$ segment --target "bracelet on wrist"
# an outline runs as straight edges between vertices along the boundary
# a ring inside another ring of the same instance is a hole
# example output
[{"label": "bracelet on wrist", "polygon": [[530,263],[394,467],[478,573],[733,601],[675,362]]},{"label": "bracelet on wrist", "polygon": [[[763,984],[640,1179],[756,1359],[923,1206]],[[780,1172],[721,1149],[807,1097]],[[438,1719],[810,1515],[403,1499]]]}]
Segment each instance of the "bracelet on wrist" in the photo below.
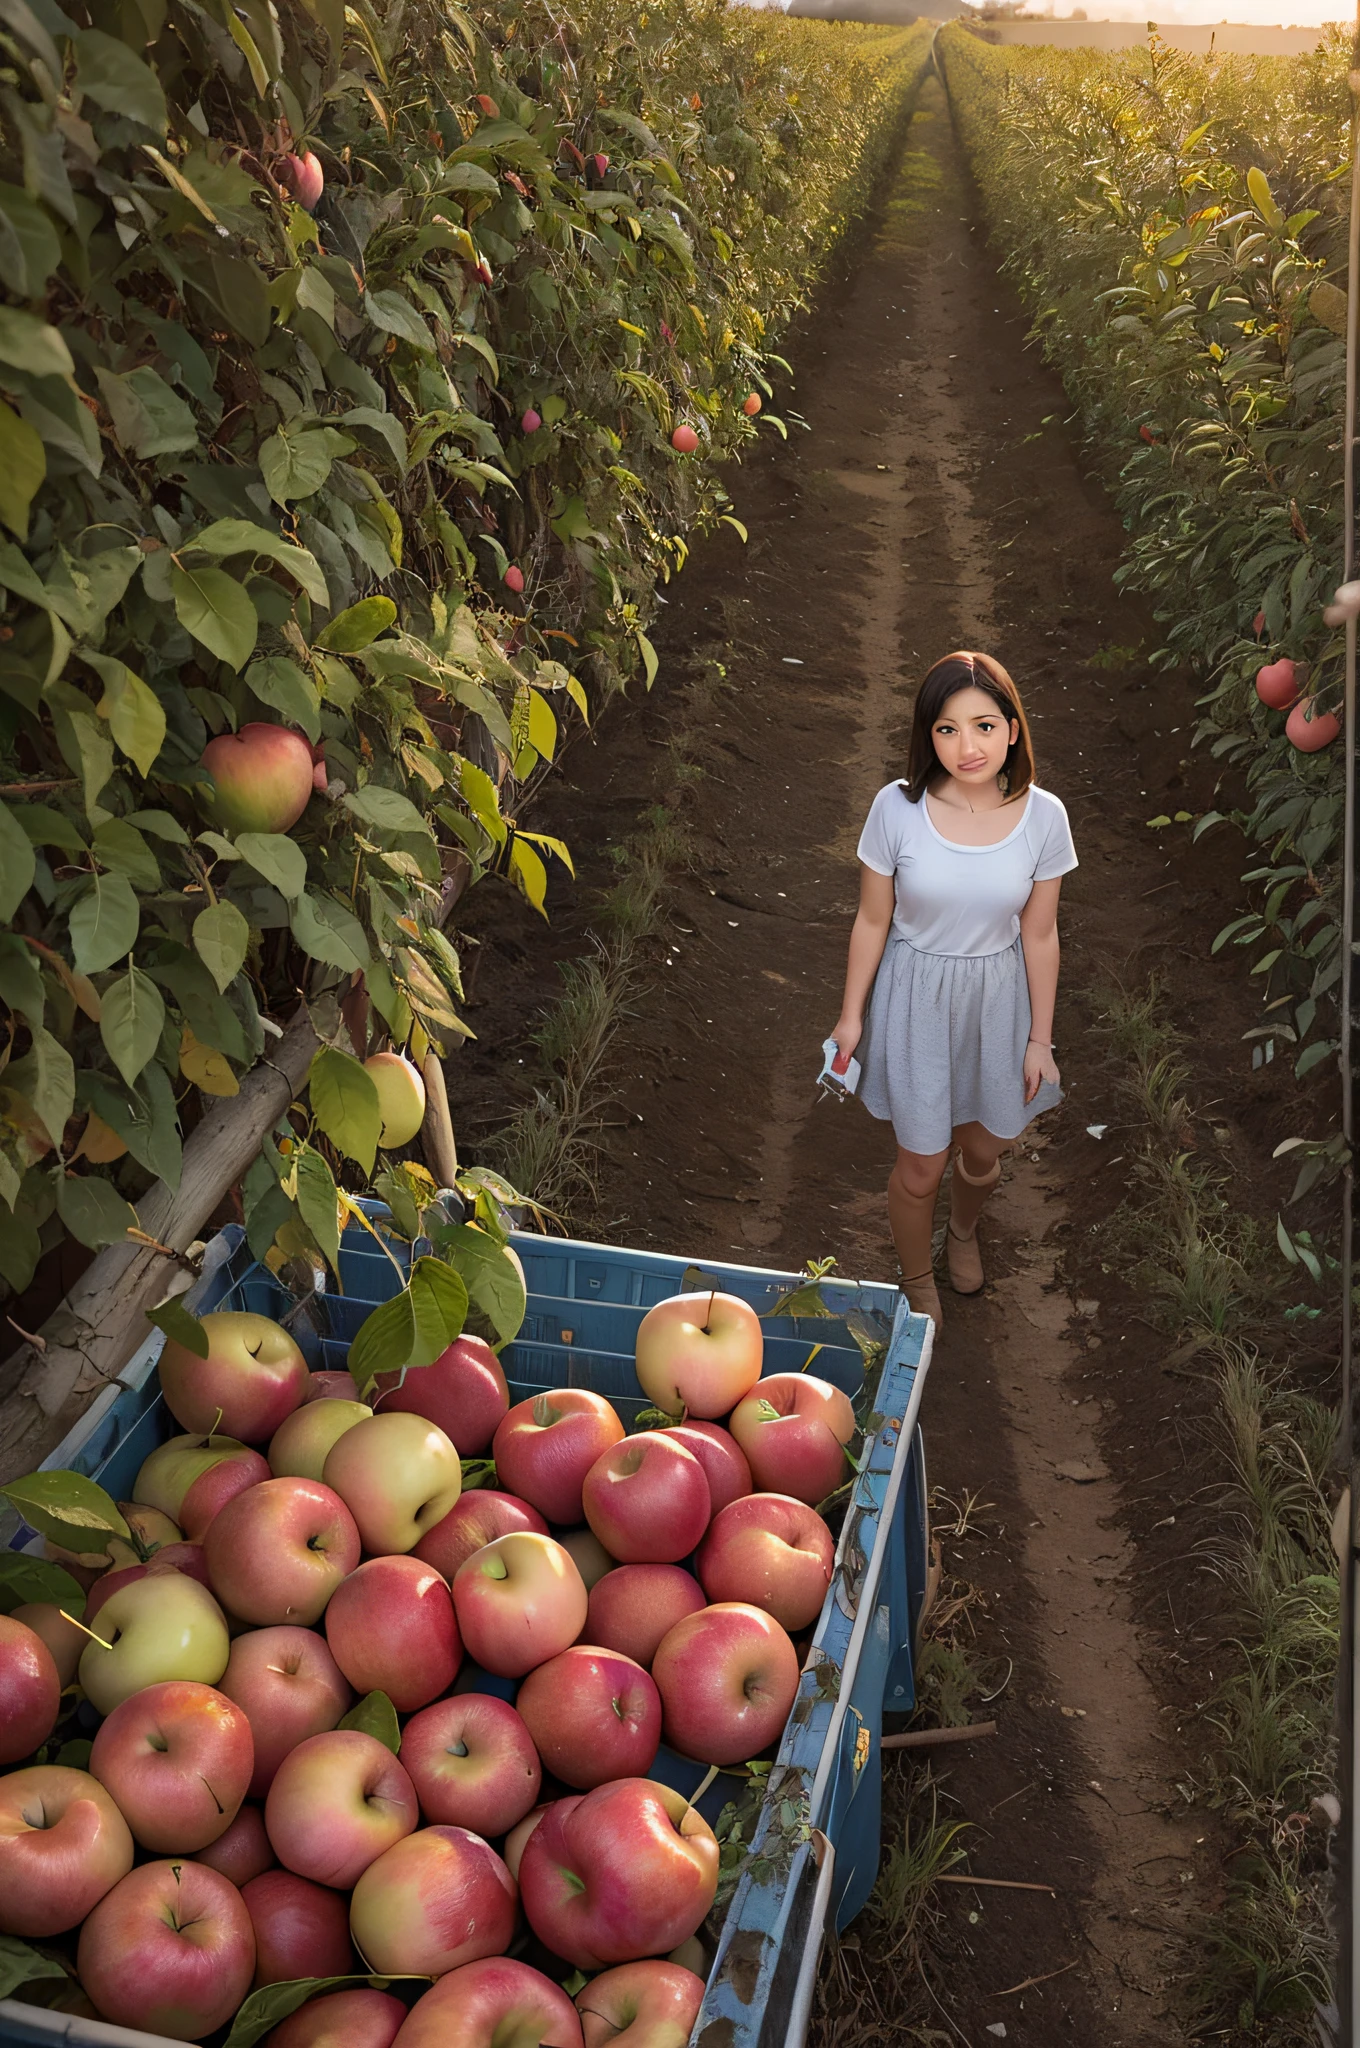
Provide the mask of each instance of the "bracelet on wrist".
[{"label": "bracelet on wrist", "polygon": [[1040,1041],[1031,1037],[1027,1042],[1031,1044],[1050,1051],[1054,1050],[1054,1046],[1053,1042],[1048,1042]]}]

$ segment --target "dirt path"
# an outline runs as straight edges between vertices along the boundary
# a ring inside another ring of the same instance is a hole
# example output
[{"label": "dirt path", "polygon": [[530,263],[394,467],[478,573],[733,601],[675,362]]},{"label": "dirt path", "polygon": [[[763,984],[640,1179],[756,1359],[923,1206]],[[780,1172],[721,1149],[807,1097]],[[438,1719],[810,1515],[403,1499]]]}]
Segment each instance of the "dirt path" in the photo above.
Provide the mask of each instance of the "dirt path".
[{"label": "dirt path", "polygon": [[[1193,709],[1185,683],[1151,677],[1139,652],[1158,644],[1148,614],[1112,587],[1121,529],[1062,428],[1063,392],[1025,343],[1026,321],[989,255],[938,86],[929,87],[882,211],[798,340],[793,398],[813,431],[765,444],[732,486],[752,542],[713,541],[667,594],[664,684],[569,760],[565,789],[545,807],[583,857],[584,891],[610,878],[609,849],[674,771],[661,743],[680,730],[697,770],[683,799],[694,863],[678,882],[649,992],[630,1026],[601,1171],[601,1228],[622,1240],[782,1267],[833,1252],[847,1274],[896,1276],[882,1200],[893,1144],[860,1110],[813,1100],[819,1043],[834,1019],[857,886],[853,847],[870,798],[901,764],[913,685],[933,657],[958,644],[993,647],[1017,675],[1031,711],[1043,780],[1068,802],[1082,864],[1064,890],[1064,984],[1057,1029],[1068,1102],[1010,1166],[987,1223],[992,1285],[979,1301],[947,1303],[924,1413],[931,1479],[948,1500],[984,1502],[944,1561],[981,1590],[975,1658],[989,1672],[1001,1734],[948,1764],[946,1790],[967,1822],[971,1871],[1054,1890],[948,1890],[940,1976],[950,2040],[1173,2048],[1194,1915],[1212,1904],[1221,1843],[1182,1789],[1198,1751],[1189,1711],[1204,1697],[1204,1609],[1186,1497],[1202,1482],[1181,1396],[1136,1326],[1097,1329],[1098,1301],[1070,1298],[1055,1270],[1100,1272],[1099,1222],[1120,1196],[1118,1117],[1079,995],[1107,965],[1172,968],[1176,1011],[1217,1090],[1220,1143],[1261,1158],[1284,1092],[1270,1077],[1246,1100],[1247,995],[1207,947],[1235,900],[1236,849],[1206,841],[1191,864],[1145,820],[1210,804],[1212,765],[1186,759]],[[504,897],[480,912],[489,1038],[553,993],[552,951],[579,950],[579,912],[565,905],[549,948]],[[514,1069],[468,1054],[453,1091],[464,1116],[501,1098]],[[697,733],[685,692],[716,663],[726,677]]]}]

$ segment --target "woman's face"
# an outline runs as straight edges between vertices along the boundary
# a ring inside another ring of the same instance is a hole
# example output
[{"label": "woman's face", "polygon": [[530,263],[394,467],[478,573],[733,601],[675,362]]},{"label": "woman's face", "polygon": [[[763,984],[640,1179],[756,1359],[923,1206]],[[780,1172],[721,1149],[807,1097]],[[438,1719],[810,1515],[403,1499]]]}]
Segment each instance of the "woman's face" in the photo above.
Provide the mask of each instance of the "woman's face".
[{"label": "woman's face", "polygon": [[936,755],[945,771],[966,787],[984,785],[995,780],[1004,767],[1008,750],[1019,738],[1019,720],[1007,719],[993,698],[973,684],[949,696],[931,730]]}]

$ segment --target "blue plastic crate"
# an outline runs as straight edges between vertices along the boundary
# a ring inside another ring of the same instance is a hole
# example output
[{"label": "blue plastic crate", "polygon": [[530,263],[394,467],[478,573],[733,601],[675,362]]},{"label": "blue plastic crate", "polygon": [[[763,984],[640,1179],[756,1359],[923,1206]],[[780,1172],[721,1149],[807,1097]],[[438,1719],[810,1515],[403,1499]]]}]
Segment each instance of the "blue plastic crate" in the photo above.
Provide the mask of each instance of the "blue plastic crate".
[{"label": "blue plastic crate", "polygon": [[[831,1280],[821,1289],[833,1317],[770,1317],[765,1323],[764,1373],[803,1369],[816,1345],[815,1372],[855,1396],[863,1385],[863,1355],[844,1319],[852,1315],[887,1345],[872,1434],[839,1539],[835,1570],[738,1886],[728,1911],[694,2039],[695,2048],[793,2048],[804,2039],[818,1956],[828,1915],[842,1929],[864,1905],[878,1872],[882,1715],[914,1706],[913,1647],[926,1579],[925,1473],[918,1417],[932,1326],[908,1312],[892,1287]],[[700,1268],[672,1256],[520,1234],[512,1240],[525,1268],[529,1302],[522,1332],[501,1356],[513,1400],[565,1384],[605,1393],[629,1422],[646,1404],[632,1368],[637,1327],[648,1308],[683,1287],[715,1286],[746,1299],[764,1318],[800,1276],[709,1262]],[[341,1291],[323,1290],[297,1301],[250,1255],[240,1228],[232,1225],[210,1245],[203,1275],[186,1299],[195,1310],[250,1309],[287,1322],[314,1370],[344,1368],[351,1338],[372,1306],[396,1289],[393,1264],[357,1225],[346,1231],[341,1247]],[[175,1430],[153,1371],[163,1340],[156,1332],[45,1464],[85,1471],[117,1499],[128,1499],[144,1457]],[[0,2000],[0,2046],[55,2041],[164,2048],[160,2039]],[[652,1774],[692,1793],[705,1770],[662,1748]],[[714,1821],[736,1785],[720,1777],[699,1804]],[[479,1675],[478,1683],[513,1696],[513,1687]]]}]

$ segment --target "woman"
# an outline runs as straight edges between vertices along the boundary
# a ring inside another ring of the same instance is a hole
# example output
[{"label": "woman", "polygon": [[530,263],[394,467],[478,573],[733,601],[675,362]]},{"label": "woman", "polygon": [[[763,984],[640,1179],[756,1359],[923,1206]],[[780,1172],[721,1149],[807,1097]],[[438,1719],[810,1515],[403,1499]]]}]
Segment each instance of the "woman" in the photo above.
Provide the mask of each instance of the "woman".
[{"label": "woman", "polygon": [[861,1097],[871,1114],[893,1123],[899,1155],[888,1185],[889,1221],[911,1307],[943,1324],[931,1257],[935,1196],[952,1153],[951,1206],[946,1242],[950,1282],[959,1294],[977,1293],[985,1282],[976,1225],[1001,1171],[1000,1154],[1034,1117],[1062,1100],[1051,1032],[1059,966],[1057,923],[1060,877],[1078,865],[1066,812],[1059,799],[1037,786],[1030,735],[1015,684],[1000,663],[984,654],[957,651],[933,665],[916,696],[907,777],[878,792],[860,840],[861,899],[852,934],[842,1011],[834,1030],[838,1070],[856,1053],[862,1066]]}]

